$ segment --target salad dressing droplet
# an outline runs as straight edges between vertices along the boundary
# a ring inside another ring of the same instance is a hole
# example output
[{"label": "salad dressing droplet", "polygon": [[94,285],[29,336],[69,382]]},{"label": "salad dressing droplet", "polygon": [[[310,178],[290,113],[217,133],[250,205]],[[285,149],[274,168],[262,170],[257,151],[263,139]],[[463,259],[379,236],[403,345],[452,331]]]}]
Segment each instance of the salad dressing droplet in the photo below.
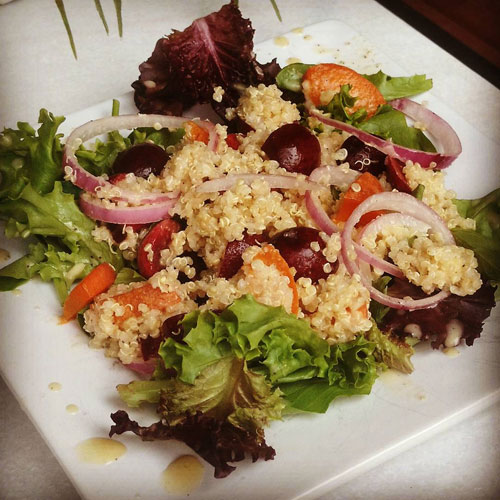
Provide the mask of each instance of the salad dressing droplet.
[{"label": "salad dressing droplet", "polygon": [[182,495],[186,495],[197,489],[200,485],[203,478],[204,470],[203,464],[194,456],[190,455],[185,455],[178,458],[169,464],[162,474],[162,483],[164,488],[168,493]]},{"label": "salad dressing droplet", "polygon": [[79,408],[77,405],[73,404],[69,404],[66,406],[66,410],[69,414],[73,415],[79,412]]},{"label": "salad dressing droplet", "polygon": [[303,33],[303,29],[302,27],[299,27],[292,29],[292,33],[297,34],[301,34]]},{"label": "salad dressing droplet", "polygon": [[289,40],[284,36],[279,36],[274,38],[274,44],[281,47],[285,47],[289,45]]},{"label": "salad dressing droplet", "polygon": [[126,447],[121,442],[106,438],[90,438],[78,444],[76,449],[79,460],[88,464],[96,464],[101,465],[108,464],[119,459],[126,451]]},{"label": "salad dressing droplet", "polygon": [[48,386],[50,390],[56,392],[61,390],[62,389],[62,385],[59,383],[57,382],[53,382],[48,385]]},{"label": "salad dressing droplet", "polygon": [[295,57],[291,57],[286,60],[287,65],[288,64],[300,63],[303,61],[299,58]]},{"label": "salad dressing droplet", "polygon": [[446,327],[447,335],[444,343],[446,347],[454,347],[458,345],[462,336],[463,332],[463,325],[458,319],[453,319],[448,323]]},{"label": "salad dressing droplet", "polygon": [[460,355],[460,351],[454,347],[448,347],[444,349],[443,348],[443,353],[452,358],[456,357]]}]

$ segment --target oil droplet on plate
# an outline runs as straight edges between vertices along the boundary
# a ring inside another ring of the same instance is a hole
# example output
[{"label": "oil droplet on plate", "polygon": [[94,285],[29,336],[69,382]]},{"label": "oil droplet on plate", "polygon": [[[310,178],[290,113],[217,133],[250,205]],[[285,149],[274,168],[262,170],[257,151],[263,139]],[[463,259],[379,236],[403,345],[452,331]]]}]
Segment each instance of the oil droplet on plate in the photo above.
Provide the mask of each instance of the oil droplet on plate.
[{"label": "oil droplet on plate", "polygon": [[302,62],[300,58],[292,57],[291,57],[286,60],[287,65],[288,64],[300,63]]},{"label": "oil droplet on plate", "polygon": [[126,447],[121,442],[106,438],[90,438],[78,444],[76,448],[77,454],[81,461],[88,464],[97,464],[102,465],[110,463],[117,460],[126,453]]},{"label": "oil droplet on plate", "polygon": [[79,408],[77,405],[73,404],[69,404],[66,406],[66,410],[68,413],[73,415],[79,412]]},{"label": "oil droplet on plate", "polygon": [[274,38],[274,44],[281,47],[284,47],[289,45],[289,40],[284,36],[279,36]]},{"label": "oil droplet on plate", "polygon": [[186,495],[197,489],[200,485],[203,478],[204,470],[203,464],[194,456],[190,455],[184,455],[175,460],[166,468],[162,474],[162,481],[164,489],[169,493],[182,495]]},{"label": "oil droplet on plate", "polygon": [[297,34],[301,34],[303,33],[303,29],[302,27],[299,27],[292,29],[292,33]]},{"label": "oil droplet on plate", "polygon": [[56,391],[60,391],[62,389],[62,385],[60,383],[56,382],[51,382],[48,386],[50,390],[56,392]]},{"label": "oil droplet on plate", "polygon": [[312,36],[310,35],[304,35],[303,38],[305,40],[311,40],[312,38]]}]

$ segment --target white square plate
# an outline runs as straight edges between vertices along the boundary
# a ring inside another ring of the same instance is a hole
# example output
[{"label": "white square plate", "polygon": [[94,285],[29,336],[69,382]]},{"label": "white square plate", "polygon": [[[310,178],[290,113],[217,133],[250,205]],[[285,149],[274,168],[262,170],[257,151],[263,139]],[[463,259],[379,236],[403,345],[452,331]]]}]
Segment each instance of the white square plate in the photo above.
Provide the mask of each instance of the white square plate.
[{"label": "white square plate", "polygon": [[[415,371],[411,376],[384,375],[376,382],[371,395],[337,400],[326,414],[295,416],[273,424],[266,431],[266,440],[278,452],[274,461],[238,464],[237,470],[226,479],[215,480],[208,465],[200,489],[189,496],[194,499],[249,498],[283,499],[315,497],[448,426],[498,400],[500,395],[500,378],[497,355],[491,344],[499,342],[498,307],[473,348],[459,347],[460,355],[451,359],[426,345],[419,347],[414,357]],[[45,439],[82,496],[88,499],[136,498],[157,499],[168,497],[161,485],[161,473],[178,455],[190,453],[189,448],[177,442],[144,443],[137,437],[125,434],[116,438],[127,446],[127,454],[108,466],[88,465],[79,461],[75,449],[78,443],[92,437],[106,437],[111,424],[110,413],[125,407],[114,389],[117,384],[129,382],[133,377],[131,372],[87,347],[87,338],[76,324],[58,325],[60,306],[50,285],[35,281],[24,285],[19,292],[1,294],[0,337],[0,369],[7,382]],[[307,62],[340,62],[363,72],[382,70],[395,76],[405,73],[386,56],[373,51],[356,31],[339,21],[326,21],[286,35],[288,45],[277,44],[272,39],[255,47],[260,62],[276,57],[283,66],[291,56]],[[500,185],[499,173],[496,164],[500,148],[430,94],[423,96],[430,108],[452,124],[462,141],[464,152],[449,170],[446,184],[462,197],[477,197]],[[108,115],[111,109],[111,100],[68,116],[61,130],[67,132],[83,122]],[[151,409],[129,411],[131,417],[146,425],[158,419]],[[16,258],[22,254],[22,243],[2,240],[0,244]],[[135,111],[131,94],[120,97],[122,113]],[[69,404],[76,404],[81,410],[73,416],[64,409]],[[50,382],[58,382],[63,387],[57,393],[49,389]]]}]

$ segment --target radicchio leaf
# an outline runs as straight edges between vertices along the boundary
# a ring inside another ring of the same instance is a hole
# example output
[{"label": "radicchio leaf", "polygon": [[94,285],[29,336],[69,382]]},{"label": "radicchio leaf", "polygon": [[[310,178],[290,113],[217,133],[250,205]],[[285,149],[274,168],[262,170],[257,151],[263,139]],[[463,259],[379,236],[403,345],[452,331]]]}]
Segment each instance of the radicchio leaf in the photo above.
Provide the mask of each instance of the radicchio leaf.
[{"label": "radicchio leaf", "polygon": [[[393,333],[403,338],[409,335],[404,331],[406,326],[410,324],[415,324],[419,326],[422,332],[422,340],[432,339],[431,346],[437,350],[440,346],[444,346],[447,335],[447,325],[453,320],[458,320],[463,326],[462,338],[467,345],[471,346],[476,338],[480,337],[484,322],[488,317],[492,308],[495,304],[494,295],[494,288],[485,282],[474,294],[462,297],[452,294],[432,308],[413,311],[403,311],[392,309],[384,317],[382,329]],[[401,297],[410,296],[417,299],[426,296],[420,289],[406,281],[394,278],[393,285],[389,287],[390,296]]]},{"label": "radicchio leaf", "polygon": [[227,421],[207,416],[199,412],[193,415],[188,415],[180,423],[173,425],[160,421],[147,427],[140,426],[136,421],[132,421],[124,410],[120,410],[110,415],[115,424],[111,428],[109,435],[120,434],[130,431],[141,437],[143,441],[162,440],[178,440],[185,443],[215,468],[214,477],[219,478],[224,478],[234,471],[235,467],[227,463],[241,461],[249,454],[254,462],[259,459],[270,460],[275,457],[275,450],[267,445],[262,434],[255,434],[236,427]]},{"label": "radicchio leaf", "polygon": [[[258,63],[253,52],[253,31],[250,20],[243,18],[236,2],[232,1],[224,6],[217,12],[196,20],[182,32],[175,30],[170,35],[159,40],[150,58],[139,67],[141,77],[131,85],[135,90],[135,102],[140,112],[180,115],[184,109],[198,103],[212,103],[217,112],[223,117],[226,107],[235,106],[239,97],[237,87],[241,85],[247,86],[262,83],[274,83],[274,78],[279,71],[279,65],[274,61],[264,65]],[[222,102],[217,104],[212,98],[216,86],[221,86],[224,90]]]}]

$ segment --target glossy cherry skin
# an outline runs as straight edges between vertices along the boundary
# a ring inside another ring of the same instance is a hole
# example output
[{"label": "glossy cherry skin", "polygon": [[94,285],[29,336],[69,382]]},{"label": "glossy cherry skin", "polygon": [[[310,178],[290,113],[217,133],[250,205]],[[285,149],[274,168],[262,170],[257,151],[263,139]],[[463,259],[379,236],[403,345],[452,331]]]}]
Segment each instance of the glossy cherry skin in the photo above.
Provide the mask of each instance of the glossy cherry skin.
[{"label": "glossy cherry skin", "polygon": [[307,128],[297,123],[290,123],[282,126],[271,133],[261,148],[267,155],[269,159],[277,161],[281,167],[288,171],[308,175],[316,168],[320,166],[321,156],[321,150],[319,142],[315,135],[310,132]]},{"label": "glossy cherry skin", "polygon": [[408,183],[403,171],[404,163],[397,159],[387,156],[385,162],[387,178],[391,185],[399,191],[410,194],[412,193],[412,190]]},{"label": "glossy cherry skin", "polygon": [[237,240],[227,243],[224,255],[221,261],[218,273],[220,277],[228,279],[236,274],[243,264],[242,255],[246,249],[265,241],[265,237],[262,235],[258,235],[245,233],[242,240]]},{"label": "glossy cherry skin", "polygon": [[172,338],[181,343],[184,335],[181,322],[185,315],[184,313],[167,318],[162,324],[159,336],[154,338],[149,336],[144,339],[139,339],[141,349],[141,353],[144,361],[148,361],[149,359],[158,357],[158,351],[161,344],[166,338]]},{"label": "glossy cherry skin", "polygon": [[137,254],[137,263],[140,274],[146,278],[149,278],[162,269],[160,262],[161,256],[161,251],[168,247],[172,238],[172,234],[180,230],[180,224],[173,219],[165,219],[152,227],[139,246]]},{"label": "glossy cherry skin", "polygon": [[[331,272],[335,272],[337,264],[330,264],[330,269],[327,273],[328,266],[325,266],[328,262],[322,251],[326,244],[319,235],[319,231],[313,228],[303,227],[296,227],[281,232],[274,236],[270,242],[280,253],[290,267],[294,267],[296,271],[294,278],[298,279],[301,277],[310,278],[314,284],[320,279],[325,279]],[[316,247],[315,242],[319,245],[319,250],[315,250],[310,246]]]},{"label": "glossy cherry skin", "polygon": [[386,156],[385,154],[373,147],[369,146],[353,135],[346,139],[342,145],[342,148],[346,149],[348,153],[345,162],[349,163],[350,168],[362,173],[367,172],[377,176],[384,171],[384,163]]},{"label": "glossy cherry skin", "polygon": [[116,158],[111,169],[113,174],[128,173],[132,173],[138,177],[148,178],[150,174],[159,175],[163,169],[169,158],[169,156],[163,148],[155,144],[149,143],[142,143],[133,146],[119,153]]}]

